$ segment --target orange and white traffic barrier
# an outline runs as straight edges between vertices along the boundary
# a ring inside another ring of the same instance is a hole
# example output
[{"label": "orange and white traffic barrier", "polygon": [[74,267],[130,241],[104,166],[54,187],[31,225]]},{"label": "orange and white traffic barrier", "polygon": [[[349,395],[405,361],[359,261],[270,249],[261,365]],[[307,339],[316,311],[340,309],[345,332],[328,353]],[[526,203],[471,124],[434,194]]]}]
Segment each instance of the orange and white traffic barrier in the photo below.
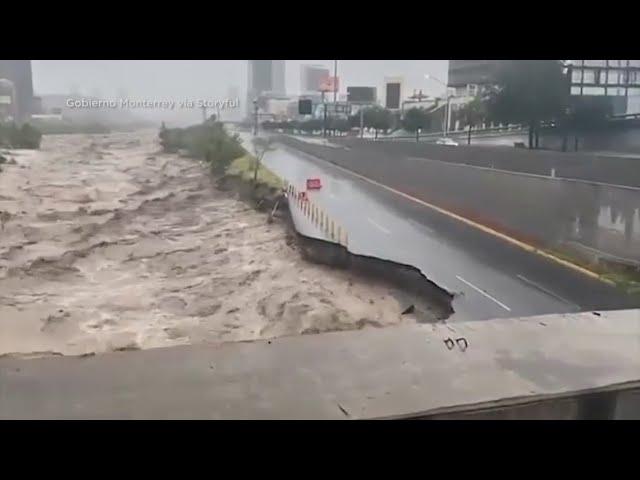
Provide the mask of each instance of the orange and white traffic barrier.
[{"label": "orange and white traffic barrier", "polygon": [[297,189],[293,184],[289,183],[286,186],[286,192],[295,200],[290,205],[297,206],[305,217],[322,232],[328,238],[332,241],[337,241],[337,243],[344,246],[348,246],[348,233],[342,226],[329,217],[329,215],[309,198],[306,191]]}]

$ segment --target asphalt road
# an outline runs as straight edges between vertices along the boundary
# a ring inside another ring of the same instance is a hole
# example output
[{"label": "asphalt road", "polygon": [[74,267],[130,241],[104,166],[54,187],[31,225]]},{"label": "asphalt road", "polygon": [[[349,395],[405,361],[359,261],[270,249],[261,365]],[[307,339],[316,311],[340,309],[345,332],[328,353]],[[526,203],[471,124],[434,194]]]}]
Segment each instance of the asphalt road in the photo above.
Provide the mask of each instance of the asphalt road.
[{"label": "asphalt road", "polygon": [[590,310],[632,308],[638,306],[638,301],[609,285],[535,254],[527,252],[509,243],[432,209],[365,181],[332,164],[289,147],[278,145],[277,149],[265,155],[264,161],[267,166],[300,189],[304,189],[306,178],[320,177],[323,184],[322,190],[309,192],[309,197],[347,229],[349,236],[349,249],[352,253],[373,256],[413,266],[420,269],[426,277],[441,287],[455,294],[453,305],[455,312],[450,320],[477,320]]},{"label": "asphalt road", "polygon": [[443,161],[547,176],[552,174],[558,177],[634,187],[640,187],[640,170],[637,159],[622,155],[615,157],[610,155],[600,156],[594,153],[578,152],[566,152],[520,149],[502,146],[475,145],[467,146],[462,141],[459,147],[445,146],[427,142],[389,141],[375,141],[353,138],[335,138],[335,142],[350,148],[352,154],[357,152],[363,155],[378,155],[382,154],[399,158],[411,157],[424,158]]}]

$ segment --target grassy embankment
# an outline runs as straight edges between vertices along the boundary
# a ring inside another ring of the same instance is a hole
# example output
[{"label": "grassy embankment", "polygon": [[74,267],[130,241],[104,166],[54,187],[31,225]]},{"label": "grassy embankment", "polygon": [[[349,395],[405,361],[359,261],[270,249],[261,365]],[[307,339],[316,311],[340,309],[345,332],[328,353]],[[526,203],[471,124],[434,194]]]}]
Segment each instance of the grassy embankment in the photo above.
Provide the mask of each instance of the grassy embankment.
[{"label": "grassy embankment", "polygon": [[[257,159],[251,154],[248,153],[234,160],[226,170],[226,174],[239,177],[244,181],[248,182],[252,182],[254,177],[255,166]],[[257,179],[257,183],[275,189],[282,189],[284,184],[281,178],[276,175],[261,163],[258,168]]]},{"label": "grassy embankment", "polygon": [[595,273],[602,279],[614,285],[632,295],[636,295],[640,296],[640,270],[636,270],[631,267],[612,265],[605,262],[598,262],[581,257],[576,254],[572,254],[565,251],[554,250],[547,250],[549,254]]},{"label": "grassy embankment", "polygon": [[263,165],[259,165],[256,184],[253,185],[254,174],[256,165],[256,158],[243,147],[242,142],[237,134],[230,135],[222,123],[209,121],[202,124],[185,128],[161,129],[160,138],[164,151],[171,152],[184,151],[188,156],[204,160],[214,174],[226,178],[230,177],[238,180],[245,185],[252,185],[255,195],[261,196],[268,192],[273,192],[281,190],[283,186],[282,180]]}]

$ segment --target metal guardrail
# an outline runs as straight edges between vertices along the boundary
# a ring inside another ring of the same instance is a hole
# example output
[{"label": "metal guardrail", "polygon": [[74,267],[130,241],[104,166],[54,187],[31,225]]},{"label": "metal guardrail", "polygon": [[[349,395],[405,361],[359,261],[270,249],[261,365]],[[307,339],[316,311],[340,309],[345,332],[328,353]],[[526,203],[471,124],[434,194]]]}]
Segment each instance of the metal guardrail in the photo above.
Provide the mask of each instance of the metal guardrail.
[{"label": "metal guardrail", "polygon": [[[476,137],[480,135],[520,133],[527,128],[521,125],[513,125],[510,127],[497,127],[484,129],[472,130],[472,137]],[[377,140],[405,140],[409,139],[416,140],[416,135],[400,135],[398,136],[379,136]],[[420,139],[435,139],[444,137],[444,132],[430,132],[428,133],[422,133],[417,137]],[[455,130],[448,132],[447,136],[465,137],[469,134],[468,130]]]},{"label": "metal guardrail", "polygon": [[635,113],[631,114],[615,115],[614,115],[610,117],[612,121],[613,120],[618,120],[635,119],[639,119],[640,117],[640,113]]}]

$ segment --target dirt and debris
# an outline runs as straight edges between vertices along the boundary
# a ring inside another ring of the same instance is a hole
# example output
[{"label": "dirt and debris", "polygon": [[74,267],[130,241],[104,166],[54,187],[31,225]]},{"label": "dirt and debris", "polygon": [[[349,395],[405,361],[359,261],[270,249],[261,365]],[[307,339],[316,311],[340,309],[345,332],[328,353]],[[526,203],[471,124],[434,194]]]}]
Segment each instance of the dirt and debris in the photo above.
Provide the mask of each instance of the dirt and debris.
[{"label": "dirt and debris", "polygon": [[360,278],[354,279],[351,273],[305,262],[281,222],[267,223],[267,217],[229,193],[216,189],[205,167],[195,160],[160,152],[156,131],[103,135],[75,135],[44,136],[41,151],[12,151],[17,165],[5,165],[0,176],[0,215],[3,227],[0,240],[0,356],[81,355],[206,342],[228,342],[351,329],[384,327],[412,321],[387,286]]}]

